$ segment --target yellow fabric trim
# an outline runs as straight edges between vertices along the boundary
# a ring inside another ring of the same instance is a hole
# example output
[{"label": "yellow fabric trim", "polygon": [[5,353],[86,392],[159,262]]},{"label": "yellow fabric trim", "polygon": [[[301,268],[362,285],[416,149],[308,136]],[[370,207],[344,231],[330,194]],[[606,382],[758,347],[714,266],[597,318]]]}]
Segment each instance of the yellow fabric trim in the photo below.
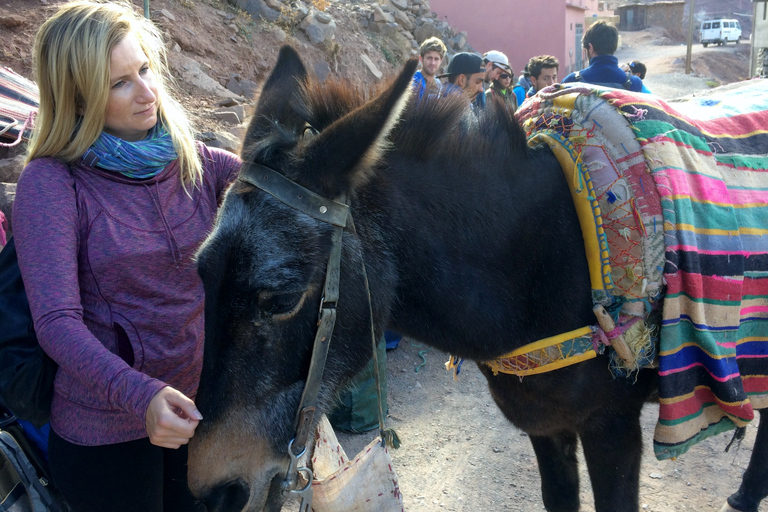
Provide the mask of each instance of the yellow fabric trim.
[{"label": "yellow fabric trim", "polygon": [[[596,352],[592,349],[578,355],[567,357],[533,368],[517,370],[512,370],[503,364],[503,360],[514,358],[560,344],[566,341],[591,335],[592,331],[591,327],[587,326],[579,329],[555,336],[543,339],[523,346],[493,361],[485,361],[484,364],[490,368],[494,374],[505,373],[519,376],[520,377],[544,373],[555,370],[585,361],[596,357]],[[448,362],[446,366],[448,369]]]},{"label": "yellow fabric trim", "polygon": [[530,138],[528,142],[530,147],[542,142],[546,143],[553,151],[563,170],[571,192],[573,202],[576,209],[583,236],[590,276],[591,288],[595,290],[605,290],[612,289],[610,265],[602,265],[601,256],[605,253],[607,257],[608,248],[601,245],[597,235],[598,230],[602,231],[602,227],[597,228],[596,218],[601,212],[592,190],[588,189],[586,180],[581,179],[581,172],[578,168],[580,161],[574,161],[569,151],[558,141],[547,134],[537,133]]},{"label": "yellow fabric trim", "polygon": [[[593,358],[597,356],[596,351],[592,350],[581,355],[567,358],[554,363],[523,371],[519,371],[511,373],[520,377],[545,373],[585,361]],[[498,373],[507,373],[503,370],[493,370]]]},{"label": "yellow fabric trim", "polygon": [[575,110],[575,103],[581,93],[571,93],[558,96],[553,99],[553,106],[572,112]]},{"label": "yellow fabric trim", "polygon": [[500,357],[500,359],[513,357],[561,343],[568,340],[585,336],[592,333],[592,327],[589,326],[551,337],[542,339],[532,343],[527,344],[511,352]]},{"label": "yellow fabric trim", "polygon": [[768,229],[750,228],[739,227],[738,229],[731,230],[711,228],[697,228],[689,224],[681,223],[674,224],[670,223],[666,223],[670,226],[673,226],[673,230],[684,231],[690,231],[699,234],[703,234],[727,236],[739,236],[740,234],[763,235],[768,234]]},{"label": "yellow fabric trim", "polygon": [[760,208],[765,206],[765,203],[761,202],[736,204],[719,202],[701,199],[696,198],[694,195],[688,194],[672,194],[665,196],[665,199],[674,200],[689,200],[693,203],[698,204],[706,204],[737,209],[743,209]]}]

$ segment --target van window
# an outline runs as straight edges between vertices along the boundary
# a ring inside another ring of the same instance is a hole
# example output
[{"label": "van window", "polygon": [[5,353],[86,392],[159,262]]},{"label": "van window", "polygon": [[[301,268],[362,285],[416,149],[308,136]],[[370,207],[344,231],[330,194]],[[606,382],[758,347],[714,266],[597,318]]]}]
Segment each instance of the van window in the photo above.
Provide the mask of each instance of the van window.
[{"label": "van window", "polygon": [[730,28],[734,25],[730,22],[724,22],[724,27],[726,28]]},{"label": "van window", "polygon": [[720,28],[720,22],[713,22],[712,27],[714,29]]},{"label": "van window", "polygon": [[712,28],[711,27],[711,23],[708,22],[703,24],[703,28],[704,30]]},{"label": "van window", "polygon": [[735,22],[734,23],[735,28],[740,29],[740,22],[737,21]]}]

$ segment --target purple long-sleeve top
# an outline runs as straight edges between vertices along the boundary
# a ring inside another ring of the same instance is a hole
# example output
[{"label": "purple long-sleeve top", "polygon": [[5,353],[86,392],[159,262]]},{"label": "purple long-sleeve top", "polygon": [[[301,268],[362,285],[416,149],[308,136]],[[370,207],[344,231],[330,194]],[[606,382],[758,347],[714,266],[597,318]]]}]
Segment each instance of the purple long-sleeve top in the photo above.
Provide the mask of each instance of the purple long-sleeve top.
[{"label": "purple long-sleeve top", "polygon": [[204,291],[192,257],[213,226],[217,208],[227,186],[235,177],[241,161],[233,154],[199,145],[205,174],[201,186],[182,188],[177,162],[172,163],[153,179],[135,180],[80,164],[72,166],[72,173],[65,164],[50,158],[35,159],[25,168],[18,182],[14,207],[14,226],[19,262],[40,345],[58,364],[50,422],[57,434],[74,444],[94,446],[146,438],[145,417],[149,402],[160,389],[168,385],[195,399],[202,363],[204,330],[203,307]]}]

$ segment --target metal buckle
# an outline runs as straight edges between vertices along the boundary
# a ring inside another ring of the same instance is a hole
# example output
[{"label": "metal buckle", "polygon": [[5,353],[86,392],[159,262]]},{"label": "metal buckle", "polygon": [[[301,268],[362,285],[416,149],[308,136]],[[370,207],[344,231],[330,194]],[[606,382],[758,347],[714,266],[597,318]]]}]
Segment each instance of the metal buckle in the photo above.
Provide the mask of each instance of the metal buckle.
[{"label": "metal buckle", "polygon": [[[289,443],[288,448],[288,452],[290,459],[289,467],[282,485],[282,489],[284,493],[289,493],[296,498],[301,498],[299,512],[310,512],[313,495],[312,485],[313,477],[313,473],[311,469],[307,467],[298,467],[298,461],[307,451],[306,445],[299,454],[294,454],[292,448],[293,443],[296,439],[292,439]],[[299,489],[292,488],[298,484],[298,478],[300,474],[307,480],[307,484],[303,488]],[[295,479],[292,477],[295,473]]]}]

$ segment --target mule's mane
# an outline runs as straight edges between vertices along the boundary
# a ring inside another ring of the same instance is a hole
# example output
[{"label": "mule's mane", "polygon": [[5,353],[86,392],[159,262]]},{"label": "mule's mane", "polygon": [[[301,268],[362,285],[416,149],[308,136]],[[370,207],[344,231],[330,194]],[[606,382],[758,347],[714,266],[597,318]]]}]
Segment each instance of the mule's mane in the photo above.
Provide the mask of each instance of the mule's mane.
[{"label": "mule's mane", "polygon": [[403,114],[400,122],[389,137],[398,151],[422,161],[430,160],[439,156],[441,160],[465,163],[469,161],[476,161],[480,158],[498,162],[518,160],[526,158],[529,150],[524,132],[516,121],[513,114],[499,101],[490,101],[486,109],[476,114],[469,109],[465,98],[458,96],[451,96],[434,100],[421,100],[415,95]]},{"label": "mule's mane", "polygon": [[[469,109],[465,98],[455,95],[433,100],[419,99],[415,93],[389,137],[395,152],[422,161],[429,160],[439,155],[440,159],[458,163],[475,160],[481,155],[491,161],[512,161],[525,158],[528,154],[525,133],[505,106],[499,100],[490,101],[487,109],[477,115]],[[368,90],[357,88],[346,82],[330,81],[323,85],[310,82],[303,88],[301,101],[297,101],[298,113],[313,128],[320,131],[373,98],[387,84]]]}]

